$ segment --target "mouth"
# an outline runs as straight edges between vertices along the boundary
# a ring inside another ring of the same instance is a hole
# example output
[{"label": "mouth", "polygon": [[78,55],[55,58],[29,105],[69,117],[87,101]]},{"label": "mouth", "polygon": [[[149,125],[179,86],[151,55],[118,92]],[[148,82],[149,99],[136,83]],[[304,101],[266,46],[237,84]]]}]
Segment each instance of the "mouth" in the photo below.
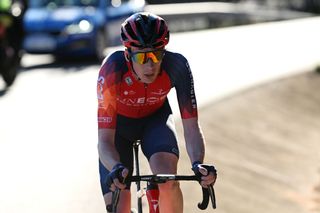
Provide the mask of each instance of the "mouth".
[{"label": "mouth", "polygon": [[150,77],[155,75],[156,71],[153,69],[149,69],[151,70],[147,70],[143,73],[145,76],[149,76]]},{"label": "mouth", "polygon": [[144,77],[150,78],[154,76],[154,73],[148,73],[143,75],[146,76]]}]

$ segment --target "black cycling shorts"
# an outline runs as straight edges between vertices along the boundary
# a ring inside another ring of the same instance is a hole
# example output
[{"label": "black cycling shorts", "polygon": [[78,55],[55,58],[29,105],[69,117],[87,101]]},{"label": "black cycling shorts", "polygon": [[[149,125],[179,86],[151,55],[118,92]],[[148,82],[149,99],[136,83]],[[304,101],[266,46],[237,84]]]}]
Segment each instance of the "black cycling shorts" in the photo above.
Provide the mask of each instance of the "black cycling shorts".
[{"label": "black cycling shorts", "polygon": [[[138,119],[130,118],[120,115],[117,116],[117,122],[115,138],[115,144],[120,156],[120,160],[130,171],[130,175],[132,175],[133,167],[133,142],[136,140],[141,140],[141,149],[148,160],[154,153],[163,152],[173,153],[179,158],[179,152],[173,118],[172,111],[167,100],[162,107],[152,115]],[[99,165],[100,181],[103,194],[110,192],[105,183],[106,176],[109,172],[99,160]],[[130,189],[130,184],[128,184],[127,189]]]}]

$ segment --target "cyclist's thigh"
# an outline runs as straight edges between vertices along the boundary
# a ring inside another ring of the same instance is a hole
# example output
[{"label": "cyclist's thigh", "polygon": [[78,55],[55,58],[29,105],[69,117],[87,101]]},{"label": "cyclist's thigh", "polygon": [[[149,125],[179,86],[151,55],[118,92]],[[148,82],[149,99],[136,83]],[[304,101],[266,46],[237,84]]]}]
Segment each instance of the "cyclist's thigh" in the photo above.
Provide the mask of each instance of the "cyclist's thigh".
[{"label": "cyclist's thigh", "polygon": [[153,174],[176,174],[177,172],[178,157],[175,155],[171,153],[165,152],[158,152],[156,153],[155,153],[150,157],[149,164]]},{"label": "cyclist's thigh", "polygon": [[154,115],[150,117],[146,126],[144,130],[142,141],[142,148],[143,152],[149,161],[153,154],[161,152],[169,153],[175,155],[178,159],[179,155],[179,152],[176,135],[173,116],[171,112],[170,106],[166,104],[165,106]]},{"label": "cyclist's thigh", "polygon": [[[130,171],[130,175],[132,174],[133,168],[133,158],[132,145],[132,141],[128,140],[116,133],[115,139],[115,143],[117,151],[119,152],[120,158],[121,163],[125,165]],[[106,177],[109,173],[110,171],[106,168],[105,168],[101,162],[102,161],[99,161],[99,165],[100,181],[102,191],[103,195],[109,192],[110,192],[105,183]],[[128,189],[130,188],[130,184],[128,184],[126,188]]]}]

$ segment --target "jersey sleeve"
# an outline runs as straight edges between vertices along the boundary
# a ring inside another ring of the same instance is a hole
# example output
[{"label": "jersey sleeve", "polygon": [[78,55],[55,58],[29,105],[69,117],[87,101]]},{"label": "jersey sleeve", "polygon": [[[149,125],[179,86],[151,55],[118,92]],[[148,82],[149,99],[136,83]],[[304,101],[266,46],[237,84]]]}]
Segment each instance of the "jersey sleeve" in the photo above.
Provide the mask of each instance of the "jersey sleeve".
[{"label": "jersey sleeve", "polygon": [[108,128],[115,129],[116,125],[117,111],[117,94],[119,90],[119,87],[121,79],[121,74],[119,77],[119,70],[117,67],[117,61],[112,60],[112,56],[109,60],[108,58],[105,63],[101,66],[98,78],[97,85],[98,112],[98,129],[104,128]]},{"label": "jersey sleeve", "polygon": [[180,54],[174,53],[170,53],[172,54],[168,54],[166,69],[169,69],[168,74],[171,75],[172,81],[174,86],[176,90],[179,107],[182,120],[183,119],[192,118],[198,116],[197,107],[196,94],[195,96],[194,83],[193,76],[188,62],[186,58]]}]

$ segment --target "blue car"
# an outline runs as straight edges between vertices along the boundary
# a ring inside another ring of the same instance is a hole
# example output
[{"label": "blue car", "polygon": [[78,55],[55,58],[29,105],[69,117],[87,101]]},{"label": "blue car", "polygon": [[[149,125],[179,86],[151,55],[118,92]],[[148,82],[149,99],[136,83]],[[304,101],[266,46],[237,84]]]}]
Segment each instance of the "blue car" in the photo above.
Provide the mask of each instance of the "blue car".
[{"label": "blue car", "polygon": [[38,54],[52,54],[58,57],[67,57],[94,56],[100,60],[104,57],[104,51],[106,47],[120,44],[120,24],[128,17],[132,14],[139,11],[143,11],[145,4],[145,0],[29,0],[29,7],[26,12],[24,18],[24,26],[26,33],[23,44],[23,48],[27,53]]}]

